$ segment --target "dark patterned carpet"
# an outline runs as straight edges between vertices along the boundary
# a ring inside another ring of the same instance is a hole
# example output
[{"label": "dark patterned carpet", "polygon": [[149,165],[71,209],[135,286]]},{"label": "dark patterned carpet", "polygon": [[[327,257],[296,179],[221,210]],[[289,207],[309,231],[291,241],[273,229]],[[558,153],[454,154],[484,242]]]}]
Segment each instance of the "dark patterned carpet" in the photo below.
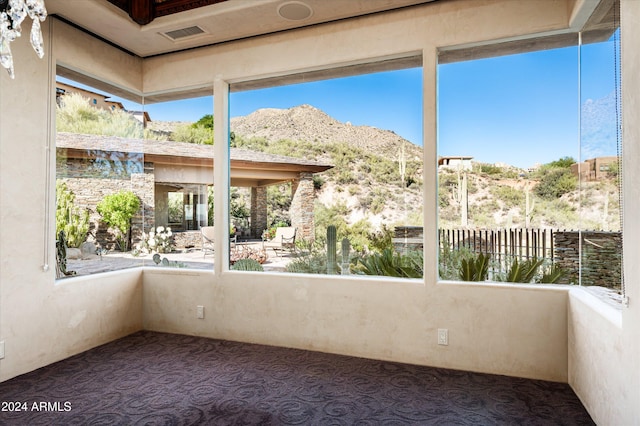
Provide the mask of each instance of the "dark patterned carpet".
[{"label": "dark patterned carpet", "polygon": [[568,385],[555,383],[440,369],[312,352],[153,332],[140,332],[0,384],[0,425],[359,425],[588,425],[594,423]]}]

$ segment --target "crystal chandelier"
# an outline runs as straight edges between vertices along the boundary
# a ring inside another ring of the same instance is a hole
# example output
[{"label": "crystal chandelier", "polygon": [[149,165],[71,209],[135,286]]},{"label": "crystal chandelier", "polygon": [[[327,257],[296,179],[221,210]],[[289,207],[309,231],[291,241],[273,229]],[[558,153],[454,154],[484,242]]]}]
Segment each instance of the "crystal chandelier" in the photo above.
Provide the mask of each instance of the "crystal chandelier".
[{"label": "crystal chandelier", "polygon": [[43,40],[40,23],[46,19],[47,13],[43,0],[0,0],[0,65],[6,69],[12,79],[15,78],[13,63],[13,59],[10,47],[10,43],[20,36],[22,30],[21,25],[27,16],[32,19],[32,25],[30,37],[31,45],[40,59],[44,56]]}]

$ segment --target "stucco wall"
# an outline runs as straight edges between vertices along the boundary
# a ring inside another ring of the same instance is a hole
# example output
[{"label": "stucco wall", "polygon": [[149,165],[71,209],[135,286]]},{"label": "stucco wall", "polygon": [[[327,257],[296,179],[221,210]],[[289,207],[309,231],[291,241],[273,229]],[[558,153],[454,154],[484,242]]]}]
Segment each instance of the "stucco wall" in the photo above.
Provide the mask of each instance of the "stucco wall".
[{"label": "stucco wall", "polygon": [[[12,81],[2,69],[0,77],[0,339],[5,342],[5,358],[0,361],[0,380],[7,379],[139,330],[142,325],[141,271],[130,270],[93,277],[72,279],[56,284],[54,259],[55,225],[53,220],[55,204],[55,172],[53,128],[48,128],[47,123],[52,123],[55,103],[55,75],[50,74],[49,61],[54,60],[56,47],[62,47],[73,58],[78,58],[86,46],[81,44],[85,34],[74,34],[72,38],[56,37],[56,43],[51,43],[49,27],[55,23],[49,18],[43,25],[46,55],[44,60],[37,59],[29,44],[29,37],[20,37],[13,44],[16,78]],[[101,55],[83,56],[86,60],[96,56],[95,61],[110,61],[123,65],[118,59],[122,53],[101,44]],[[108,67],[100,66],[104,77],[109,76]],[[119,71],[111,68],[114,78]],[[120,73],[131,77],[130,71]],[[140,78],[139,70],[134,72]]]},{"label": "stucco wall", "polygon": [[[561,381],[566,381],[566,290],[515,289],[509,286],[442,285],[435,291],[429,291],[422,282],[385,279],[351,279],[296,275],[260,274],[229,272],[216,279],[213,272],[175,271],[168,274],[146,268],[143,278],[144,310],[144,329],[189,334],[315,350],[428,365]],[[448,328],[450,346],[436,345],[438,328]],[[205,319],[196,319],[196,308],[199,304],[205,306]]]},{"label": "stucco wall", "polygon": [[[130,270],[54,282],[54,267],[43,273],[42,263],[53,263],[53,229],[46,230],[46,193],[53,194],[53,170],[47,180],[46,163],[54,159],[46,147],[52,113],[42,99],[54,101],[53,76],[48,74],[48,62],[35,59],[25,37],[16,41],[16,81],[0,75],[0,195],[0,338],[6,342],[6,358],[0,361],[0,380],[4,380],[141,328],[296,347],[462,369],[570,382],[600,424],[632,424],[640,418],[640,370],[638,366],[640,307],[634,301],[640,297],[640,249],[625,241],[627,291],[633,303],[622,311],[620,332],[576,297],[569,302],[566,288],[507,285],[437,284],[435,267],[428,262],[424,281],[307,276],[230,272],[221,267],[212,272],[155,270]],[[150,59],[144,64],[56,21],[55,49],[47,48],[47,57],[134,91],[144,90],[152,93],[215,84],[216,139],[225,135],[227,130],[226,83],[325,67],[417,53],[424,55],[424,164],[436,164],[435,132],[437,47],[463,45],[479,40],[510,39],[529,32],[548,33],[564,29],[573,10],[563,1],[517,1],[464,0],[342,22]],[[637,27],[623,32],[623,69],[626,151],[626,159],[639,157],[640,128],[637,123],[640,65]],[[436,171],[425,174],[425,259],[435,259],[436,217],[427,200],[436,200]],[[640,198],[640,174],[629,167],[625,173],[627,212],[637,212]],[[217,223],[227,224],[223,201],[228,197],[228,169],[215,175]],[[583,362],[580,353],[584,341],[586,349],[599,350],[597,344],[614,345],[616,364],[597,356],[589,358],[594,365]],[[640,22],[640,2],[623,0],[623,20]],[[640,235],[640,222],[627,213],[624,233]],[[437,346],[437,328],[448,328],[450,346]],[[228,251],[221,237],[215,260],[219,266]],[[228,162],[228,153],[222,144],[216,145],[216,157]],[[607,393],[592,392],[606,374]],[[205,319],[196,319],[196,305],[205,305]]]},{"label": "stucco wall", "polygon": [[614,313],[589,295],[571,292],[569,316],[571,326],[569,336],[569,383],[580,398],[598,425],[640,425],[640,303],[640,248],[637,237],[640,233],[640,220],[636,217],[640,206],[640,173],[636,162],[640,155],[640,128],[637,118],[640,114],[640,78],[640,49],[638,45],[640,38],[640,2],[633,0],[621,0],[622,100],[622,130],[624,155],[622,169],[624,209],[623,216],[624,283],[629,305]]},{"label": "stucco wall", "polygon": [[[256,275],[228,272],[221,266],[211,273],[144,274],[144,320],[145,328],[349,354],[470,370],[562,381],[567,381],[567,289],[560,287],[532,288],[524,286],[498,285],[437,284],[435,267],[427,264],[425,281],[260,274]],[[544,33],[568,28],[568,5],[555,1],[546,2],[543,14],[539,2],[485,1],[460,1],[396,12],[211,47],[147,60],[143,63],[145,91],[162,93],[183,87],[214,84],[216,139],[224,139],[228,124],[220,112],[226,111],[226,84],[311,70],[409,55],[422,54],[424,66],[424,164],[436,164],[435,131],[437,50],[439,46],[464,44],[471,41],[515,37],[523,32],[538,31]],[[436,212],[426,201],[425,258],[435,260]],[[436,199],[435,168],[425,176],[425,200]],[[449,328],[450,346],[438,346],[436,337],[438,328]],[[224,147],[217,145],[215,154],[224,164],[229,156]],[[195,319],[196,305],[204,305],[207,313],[205,320]],[[228,170],[222,170],[215,176],[216,184],[228,181]],[[221,265],[225,256],[224,247],[216,251],[216,264]],[[216,209],[225,203],[225,194],[216,192]],[[169,296],[173,302],[169,307],[165,301]],[[548,12],[552,22],[542,18]]]},{"label": "stucco wall", "polygon": [[633,424],[623,421],[625,417],[624,407],[632,406],[632,401],[628,400],[629,396],[626,391],[628,387],[627,372],[621,367],[624,363],[624,342],[622,338],[622,316],[621,312],[603,303],[591,294],[581,289],[576,289],[570,293],[569,308],[569,381],[585,404],[590,407],[590,412],[598,424]]}]

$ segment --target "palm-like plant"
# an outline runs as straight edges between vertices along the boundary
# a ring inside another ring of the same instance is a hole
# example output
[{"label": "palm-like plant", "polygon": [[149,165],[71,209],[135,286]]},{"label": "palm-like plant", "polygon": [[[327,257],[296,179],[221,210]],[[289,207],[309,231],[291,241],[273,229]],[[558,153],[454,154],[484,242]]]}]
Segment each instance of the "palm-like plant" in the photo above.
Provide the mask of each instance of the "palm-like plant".
[{"label": "palm-like plant", "polygon": [[520,262],[516,259],[514,260],[506,277],[505,281],[516,283],[529,283],[533,280],[537,273],[539,268],[543,263],[543,259],[533,258]]},{"label": "palm-like plant", "polygon": [[422,278],[423,274],[422,252],[415,252],[405,255],[398,253],[388,247],[380,253],[373,253],[357,260],[361,265],[360,271],[367,275],[413,278]]},{"label": "palm-like plant", "polygon": [[464,281],[485,281],[487,278],[490,259],[490,256],[481,253],[474,258],[463,259],[461,262],[459,274],[459,278]]}]

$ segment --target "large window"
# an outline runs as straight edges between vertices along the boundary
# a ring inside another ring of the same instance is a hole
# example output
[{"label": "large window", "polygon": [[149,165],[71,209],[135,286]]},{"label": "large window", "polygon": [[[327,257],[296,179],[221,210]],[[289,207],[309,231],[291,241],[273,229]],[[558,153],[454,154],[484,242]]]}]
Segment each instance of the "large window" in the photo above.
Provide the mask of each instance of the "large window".
[{"label": "large window", "polygon": [[423,276],[422,233],[422,69],[412,68],[240,92],[231,87],[230,104],[231,184],[230,215],[238,238],[231,251],[231,268],[300,273],[352,275],[377,275],[414,278]]},{"label": "large window", "polygon": [[438,145],[440,277],[445,280],[494,281],[529,283],[567,283],[598,287],[615,294],[621,291],[621,265],[620,186],[619,57],[616,26],[576,35],[575,43],[565,47],[458,62],[439,64]]},{"label": "large window", "polygon": [[615,20],[607,27],[581,33],[580,66],[580,160],[578,170],[579,176],[581,231],[576,237],[581,247],[579,259],[567,263],[567,268],[579,271],[573,273],[574,279],[591,290],[602,293],[609,298],[619,299],[616,295],[624,293],[622,269],[622,160],[620,78],[620,58],[619,29]]},{"label": "large window", "polygon": [[59,278],[103,272],[145,265],[149,266],[210,269],[213,264],[213,238],[208,231],[213,224],[213,101],[211,96],[147,105],[132,102],[74,81],[58,77],[56,85],[56,200],[56,234],[58,250],[57,261]]}]

